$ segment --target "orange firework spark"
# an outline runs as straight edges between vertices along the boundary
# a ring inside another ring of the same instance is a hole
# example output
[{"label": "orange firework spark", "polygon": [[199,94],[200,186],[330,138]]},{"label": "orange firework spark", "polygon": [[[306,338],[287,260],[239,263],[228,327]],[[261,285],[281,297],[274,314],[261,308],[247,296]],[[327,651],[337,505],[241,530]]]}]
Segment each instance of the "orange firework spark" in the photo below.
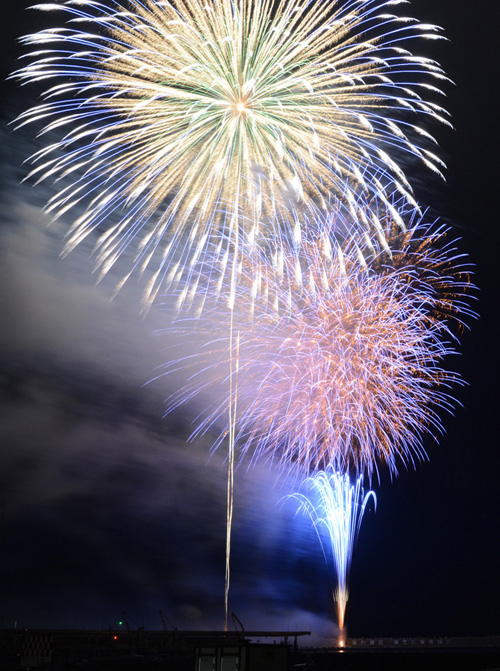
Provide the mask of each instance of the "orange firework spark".
[{"label": "orange firework spark", "polygon": [[[438,411],[453,409],[449,388],[461,380],[441,366],[445,355],[456,353],[453,323],[463,324],[463,316],[472,314],[465,297],[470,275],[453,246],[445,242],[446,230],[414,222],[406,232],[388,222],[383,240],[390,238],[390,250],[382,241],[378,249],[368,240],[362,248],[353,241],[337,246],[304,242],[300,250],[283,255],[281,281],[273,270],[266,273],[266,260],[241,265],[237,303],[242,308],[233,312],[233,328],[238,334],[238,388],[237,438],[242,458],[272,460],[288,472],[307,473],[330,464],[340,471],[352,470],[372,475],[380,462],[396,473],[399,466],[424,456],[423,435],[443,432]],[[211,343],[194,355],[184,359],[183,363],[194,368],[189,383],[171,399],[170,409],[208,389],[213,397],[194,435],[202,433],[225,416],[232,397],[226,392],[213,401],[216,388],[226,389],[229,348],[227,334],[230,313],[220,306],[195,324]],[[227,430],[223,427],[216,445],[220,443]]]}]

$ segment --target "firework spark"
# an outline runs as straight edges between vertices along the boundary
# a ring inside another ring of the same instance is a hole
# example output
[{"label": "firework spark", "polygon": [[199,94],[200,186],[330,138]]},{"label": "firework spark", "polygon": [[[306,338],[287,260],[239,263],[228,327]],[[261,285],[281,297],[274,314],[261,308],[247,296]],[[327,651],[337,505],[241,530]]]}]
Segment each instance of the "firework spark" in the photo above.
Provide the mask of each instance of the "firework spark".
[{"label": "firework spark", "polygon": [[[239,282],[242,294],[255,295],[250,310],[241,296],[242,310],[225,316],[222,306],[195,323],[199,332],[206,328],[206,346],[174,365],[193,367],[191,381],[171,399],[171,408],[209,389],[211,395],[194,436],[203,432],[226,416],[230,397],[226,389],[228,349],[227,324],[230,318],[239,335],[237,439],[241,455],[276,462],[286,471],[306,474],[332,463],[336,470],[371,474],[383,463],[395,474],[400,466],[424,457],[423,437],[427,432],[435,436],[443,431],[438,411],[453,409],[450,387],[460,381],[457,375],[442,368],[443,357],[456,352],[455,324],[463,325],[463,319],[472,313],[464,295],[470,283],[468,270],[451,243],[445,243],[446,230],[414,222],[407,231],[385,229],[392,247],[389,252],[382,244],[377,251],[369,240],[361,251],[357,242],[346,242],[343,248],[325,250],[325,245],[303,245],[303,266],[297,266],[294,254],[283,258],[283,281],[252,261],[248,268],[242,263]],[[292,287],[291,277],[301,278]],[[218,384],[222,394],[216,402]]]},{"label": "firework spark", "polygon": [[[62,0],[34,5],[36,9],[67,14],[67,25],[24,37],[24,44],[33,45],[32,62],[13,75],[23,82],[55,82],[45,90],[45,102],[21,115],[19,123],[43,123],[43,133],[54,134],[54,140],[34,155],[34,176],[59,180],[59,188],[48,204],[48,210],[59,217],[71,210],[77,214],[68,236],[67,251],[93,232],[97,232],[97,265],[104,275],[127,248],[135,252],[134,270],[150,272],[146,299],[151,302],[163,281],[173,282],[206,252],[220,268],[233,264],[239,243],[261,236],[279,246],[281,237],[297,236],[287,212],[299,209],[318,214],[332,198],[340,199],[347,212],[356,209],[356,193],[368,192],[394,215],[389,196],[398,190],[413,204],[411,189],[397,160],[402,151],[413,154],[438,173],[442,163],[428,148],[434,141],[419,119],[446,120],[446,111],[430,100],[446,77],[436,62],[409,52],[410,41],[417,38],[442,39],[438,27],[388,13],[404,0],[351,0],[327,2],[304,0],[177,0],[173,2],[154,0]],[[281,211],[286,230],[276,228],[276,213]]]},{"label": "firework spark", "polygon": [[344,638],[343,633],[345,621],[345,613],[348,597],[348,578],[354,544],[359,531],[367,504],[371,499],[376,507],[376,497],[373,491],[364,493],[361,476],[357,478],[355,484],[351,484],[349,476],[336,471],[329,465],[325,470],[317,472],[302,484],[309,494],[298,493],[291,496],[300,503],[299,511],[309,515],[318,536],[327,565],[330,566],[329,557],[333,564],[337,580],[333,598],[337,604],[337,612],[340,631],[339,641],[342,642]]}]

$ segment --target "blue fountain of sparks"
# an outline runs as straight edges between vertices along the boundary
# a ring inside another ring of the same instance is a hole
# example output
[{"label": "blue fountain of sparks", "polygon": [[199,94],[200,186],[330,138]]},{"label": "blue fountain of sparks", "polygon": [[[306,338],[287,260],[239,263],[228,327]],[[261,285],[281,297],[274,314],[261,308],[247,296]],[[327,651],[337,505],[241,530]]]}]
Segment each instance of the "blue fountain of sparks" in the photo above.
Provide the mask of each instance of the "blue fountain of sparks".
[{"label": "blue fountain of sparks", "polygon": [[337,606],[338,620],[340,632],[339,641],[341,646],[344,642],[344,633],[345,611],[348,598],[348,578],[354,544],[359,531],[366,507],[371,498],[376,508],[376,495],[372,490],[365,493],[362,485],[363,477],[359,475],[353,485],[348,475],[335,470],[330,464],[324,471],[319,471],[304,481],[303,486],[307,493],[296,493],[291,496],[299,502],[298,512],[309,515],[317,534],[327,565],[331,567],[332,560],[337,580],[334,596]]}]

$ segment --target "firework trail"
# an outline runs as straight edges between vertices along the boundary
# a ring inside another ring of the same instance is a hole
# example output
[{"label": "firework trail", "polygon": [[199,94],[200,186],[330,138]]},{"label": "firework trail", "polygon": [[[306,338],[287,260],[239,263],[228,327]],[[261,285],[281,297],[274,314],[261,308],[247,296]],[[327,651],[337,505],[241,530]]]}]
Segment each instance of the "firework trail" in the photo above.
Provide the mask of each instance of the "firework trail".
[{"label": "firework trail", "polygon": [[334,591],[334,599],[337,604],[337,613],[340,632],[339,643],[343,645],[344,635],[345,613],[348,596],[348,578],[354,544],[359,531],[367,504],[371,498],[376,507],[376,497],[374,492],[370,491],[365,494],[362,485],[362,475],[357,478],[355,484],[351,484],[349,476],[338,472],[330,465],[323,471],[319,471],[302,484],[309,494],[297,493],[291,497],[299,502],[299,511],[309,515],[318,536],[327,565],[330,566],[330,557],[335,570],[337,587]]},{"label": "firework trail", "polygon": [[[52,140],[33,156],[35,178],[56,180],[59,188],[48,204],[48,211],[59,217],[75,212],[67,243],[68,251],[93,232],[97,233],[97,266],[104,275],[126,249],[134,252],[134,272],[149,272],[146,300],[151,303],[163,281],[173,283],[204,255],[231,274],[240,243],[261,236],[275,246],[297,234],[289,211],[323,212],[330,197],[338,198],[348,212],[355,213],[358,192],[368,192],[396,217],[389,198],[398,191],[414,206],[411,189],[398,161],[402,151],[411,154],[439,173],[442,162],[428,149],[434,140],[420,123],[431,119],[447,122],[445,111],[433,101],[445,76],[437,63],[409,51],[413,39],[442,39],[439,27],[389,13],[405,0],[348,0],[330,3],[306,0],[180,0],[108,0],[62,0],[34,5],[36,9],[65,15],[66,24],[24,37],[23,42],[33,48],[30,63],[13,75],[23,82],[47,84],[43,103],[19,116],[19,124],[36,122]],[[285,226],[277,228],[276,214]]]},{"label": "firework trail", "polygon": [[435,437],[443,431],[438,412],[454,408],[449,388],[460,382],[459,376],[441,367],[444,356],[456,353],[456,326],[463,327],[463,319],[473,314],[466,297],[471,282],[465,262],[446,238],[446,229],[414,221],[405,232],[388,222],[385,233],[390,242],[390,251],[381,243],[377,250],[369,239],[363,247],[348,241],[341,247],[302,244],[302,266],[298,266],[294,254],[284,255],[282,281],[262,265],[242,263],[238,285],[252,303],[249,307],[241,296],[242,310],[225,314],[222,306],[200,318],[192,327],[205,336],[206,344],[170,366],[185,367],[191,379],[170,400],[170,410],[202,393],[207,397],[194,437],[218,425],[220,432],[215,448],[227,432],[223,419],[232,400],[227,389],[227,365],[228,351],[227,324],[231,318],[239,334],[238,408],[236,437],[242,458],[267,459],[299,477],[330,465],[340,472],[353,471],[371,476],[383,463],[395,474],[400,466],[424,457],[423,436],[428,433]]}]

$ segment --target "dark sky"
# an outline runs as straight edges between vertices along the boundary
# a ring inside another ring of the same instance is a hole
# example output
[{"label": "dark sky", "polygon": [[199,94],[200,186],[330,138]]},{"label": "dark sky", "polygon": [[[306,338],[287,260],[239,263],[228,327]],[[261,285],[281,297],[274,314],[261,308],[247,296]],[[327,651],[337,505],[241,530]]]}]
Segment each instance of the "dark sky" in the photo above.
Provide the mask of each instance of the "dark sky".
[{"label": "dark sky", "polygon": [[[165,357],[165,339],[152,334],[164,325],[165,315],[155,308],[144,319],[139,316],[139,290],[132,284],[110,302],[110,284],[95,286],[89,250],[82,247],[64,260],[59,259],[66,221],[49,227],[41,208],[48,195],[45,187],[18,184],[25,171],[21,164],[33,149],[31,130],[14,134],[4,124],[31,102],[29,91],[18,91],[12,83],[3,85],[1,145],[0,312],[2,316],[0,336],[0,626],[100,627],[116,623],[124,610],[132,626],[161,627],[159,608],[179,628],[221,628],[223,623],[225,516],[225,455],[209,456],[210,440],[187,444],[191,420],[188,412],[162,419],[167,383],[164,379],[145,386]],[[441,153],[448,165],[447,184],[433,181],[418,196],[452,225],[476,266],[480,318],[463,337],[462,356],[453,363],[470,385],[456,392],[461,405],[453,416],[443,417],[447,432],[440,445],[426,443],[429,459],[391,482],[386,473],[377,487],[377,514],[367,513],[353,559],[346,627],[351,635],[456,635],[500,633],[498,458],[498,216],[493,206],[498,190],[498,55],[495,48],[500,16],[496,0],[461,3],[454,0],[414,0],[408,13],[444,26],[450,42],[430,46],[456,85],[447,89],[447,107],[452,113],[456,131],[440,130]],[[318,637],[330,631],[332,606],[328,581],[317,542],[307,525],[288,507],[275,505],[287,488],[276,489],[272,473],[263,466],[237,474],[231,606],[247,628],[312,629]],[[16,37],[35,28],[40,14],[24,11],[26,0],[2,0],[11,8],[2,15],[1,49],[3,76],[15,67]]]}]

